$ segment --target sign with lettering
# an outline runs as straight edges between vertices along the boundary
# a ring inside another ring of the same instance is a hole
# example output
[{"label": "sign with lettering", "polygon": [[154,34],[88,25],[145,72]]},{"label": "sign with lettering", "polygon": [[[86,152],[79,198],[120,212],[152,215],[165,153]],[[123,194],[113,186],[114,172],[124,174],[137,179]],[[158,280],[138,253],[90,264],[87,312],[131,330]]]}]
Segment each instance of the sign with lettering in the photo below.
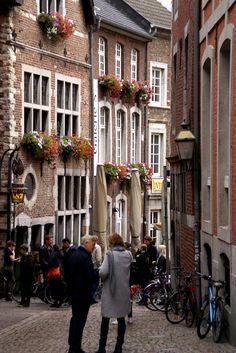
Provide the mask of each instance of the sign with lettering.
[{"label": "sign with lettering", "polygon": [[93,81],[93,90],[94,94],[93,101],[94,106],[93,117],[93,129],[94,141],[93,139],[94,147],[94,156],[93,160],[94,164],[94,176],[96,176],[97,167],[98,161],[98,114],[99,116],[98,107],[98,81],[99,80],[95,79]]},{"label": "sign with lettering", "polygon": [[152,193],[160,193],[162,192],[163,182],[163,178],[152,178]]}]

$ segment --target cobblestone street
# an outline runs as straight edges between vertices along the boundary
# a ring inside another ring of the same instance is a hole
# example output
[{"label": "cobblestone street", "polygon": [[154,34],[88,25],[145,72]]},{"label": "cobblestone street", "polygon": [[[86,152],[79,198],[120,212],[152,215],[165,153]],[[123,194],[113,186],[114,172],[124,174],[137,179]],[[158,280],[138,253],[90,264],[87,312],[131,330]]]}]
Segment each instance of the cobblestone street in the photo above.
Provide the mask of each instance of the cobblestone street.
[{"label": "cobblestone street", "polygon": [[[37,302],[32,302],[31,307],[27,308],[17,307],[15,303],[11,303],[0,301],[0,352],[9,353],[63,353],[67,352],[67,345],[68,329],[71,312],[70,308],[51,309],[45,304]],[[197,337],[196,328],[186,328],[184,324],[174,325],[168,323],[163,313],[159,312],[152,312],[142,306],[134,306],[134,320],[133,324],[127,324],[126,338],[123,353],[214,353],[236,353],[236,349],[225,342],[218,344],[213,343],[210,335],[202,341]],[[99,337],[100,317],[100,305],[98,304],[91,307],[84,333],[83,348],[87,353],[94,353],[97,349]],[[111,324],[108,340],[107,353],[111,353],[114,349],[117,326]]]}]

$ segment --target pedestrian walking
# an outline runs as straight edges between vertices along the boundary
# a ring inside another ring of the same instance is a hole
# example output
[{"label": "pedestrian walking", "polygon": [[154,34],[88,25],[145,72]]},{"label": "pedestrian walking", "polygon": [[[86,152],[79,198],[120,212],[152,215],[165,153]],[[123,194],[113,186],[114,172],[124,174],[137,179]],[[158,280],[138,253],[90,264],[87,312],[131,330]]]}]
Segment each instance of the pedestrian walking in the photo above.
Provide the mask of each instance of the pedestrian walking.
[{"label": "pedestrian walking", "polygon": [[47,235],[44,240],[44,245],[40,247],[39,254],[39,258],[43,276],[44,281],[47,281],[48,263],[48,261],[53,249],[52,247],[53,243],[53,236],[51,235]]},{"label": "pedestrian walking", "polygon": [[144,238],[144,244],[148,245],[147,246],[147,252],[149,259],[149,265],[150,275],[152,276],[153,263],[157,261],[157,249],[155,245],[153,245],[151,236],[147,235]]},{"label": "pedestrian walking", "polygon": [[[143,294],[144,289],[147,285],[150,279],[149,261],[149,257],[147,251],[147,245],[145,244],[141,244],[140,248],[137,251],[135,255],[136,262],[138,270],[138,284],[140,284],[142,291]],[[142,299],[137,303],[141,305],[145,304],[144,303],[144,299],[142,294]]]},{"label": "pedestrian walking", "polygon": [[102,263],[102,253],[101,246],[96,242],[98,242],[98,238],[97,236],[93,236],[95,243],[95,247],[92,253],[92,259],[94,271],[94,282],[92,290],[92,295],[91,304],[93,304],[97,303],[95,296],[96,291],[99,285],[99,269]]},{"label": "pedestrian walking", "polygon": [[81,240],[81,245],[71,256],[69,260],[69,273],[68,290],[72,307],[72,317],[70,322],[68,344],[69,342],[69,353],[86,353],[81,349],[83,331],[87,318],[91,302],[92,284],[93,286],[94,276],[93,265],[91,255],[95,246],[95,242],[92,236],[86,235]]},{"label": "pedestrian walking", "polygon": [[96,353],[105,353],[107,349],[105,349],[107,340],[110,318],[117,318],[118,326],[117,338],[114,353],[122,353],[122,349],[126,329],[125,316],[129,314],[131,309],[130,296],[130,287],[129,283],[130,279],[130,267],[132,260],[132,256],[130,252],[125,249],[123,239],[119,234],[115,233],[109,237],[110,250],[106,254],[99,273],[103,282],[103,289],[101,301],[101,309],[102,319],[100,333],[99,347]]},{"label": "pedestrian walking", "polygon": [[20,247],[20,275],[19,280],[20,278],[20,284],[21,298],[20,305],[21,305],[25,307],[29,307],[30,303],[31,294],[32,286],[34,278],[34,262],[33,257],[29,252],[29,246],[26,244],[22,244]]},{"label": "pedestrian walking", "polygon": [[159,245],[160,256],[159,257],[157,263],[157,270],[158,274],[162,274],[166,272],[166,249],[165,245]]},{"label": "pedestrian walking", "polygon": [[4,250],[4,265],[3,269],[4,275],[6,279],[5,293],[5,299],[6,301],[10,301],[12,300],[10,294],[11,285],[13,280],[14,275],[14,271],[15,251],[15,244],[13,241],[9,240],[8,242],[7,240],[6,246]]}]

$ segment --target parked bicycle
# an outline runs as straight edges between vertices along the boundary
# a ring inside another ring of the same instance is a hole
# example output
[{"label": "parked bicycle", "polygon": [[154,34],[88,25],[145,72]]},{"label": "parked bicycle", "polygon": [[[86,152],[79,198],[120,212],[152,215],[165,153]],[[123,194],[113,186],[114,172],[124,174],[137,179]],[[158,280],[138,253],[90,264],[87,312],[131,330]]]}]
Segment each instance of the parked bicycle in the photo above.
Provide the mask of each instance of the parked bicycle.
[{"label": "parked bicycle", "polygon": [[0,298],[3,298],[5,295],[7,279],[4,274],[4,272],[2,269],[0,272]]},{"label": "parked bicycle", "polygon": [[[224,288],[225,282],[219,280],[217,281],[212,279],[212,278],[209,274],[208,276],[201,273],[197,273],[197,275],[201,276],[203,279],[208,281],[208,293],[201,308],[197,325],[197,333],[200,338],[205,338],[209,332],[212,326],[212,333],[213,341],[217,343],[220,342],[222,336],[223,330],[223,310],[224,302],[222,298],[219,294],[220,289]],[[215,295],[213,295],[213,288],[215,288]]]},{"label": "parked bicycle", "polygon": [[196,305],[195,294],[194,296],[195,288],[191,285],[192,277],[192,273],[185,274],[183,280],[181,278],[181,270],[179,274],[179,282],[177,290],[170,296],[166,302],[165,310],[165,314],[167,319],[170,323],[176,324],[181,322],[185,320],[186,326],[190,328],[193,324],[195,317]]},{"label": "parked bicycle", "polygon": [[[54,304],[55,302],[54,298],[53,297],[49,282],[44,283],[34,282],[32,286],[31,298],[38,298],[43,302],[47,303],[48,304]],[[20,303],[21,301],[21,293],[20,288],[18,282],[13,283],[12,292],[12,298],[15,302]],[[68,302],[67,301],[68,297],[67,293],[67,289],[65,285],[61,294],[62,296],[62,303]]]}]

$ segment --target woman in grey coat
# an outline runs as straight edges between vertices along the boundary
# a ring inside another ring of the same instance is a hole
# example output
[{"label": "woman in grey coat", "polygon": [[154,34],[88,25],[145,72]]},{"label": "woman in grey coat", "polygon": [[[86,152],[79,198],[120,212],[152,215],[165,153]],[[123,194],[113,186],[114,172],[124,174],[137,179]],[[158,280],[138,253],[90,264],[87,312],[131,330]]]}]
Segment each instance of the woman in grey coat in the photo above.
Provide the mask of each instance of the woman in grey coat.
[{"label": "woman in grey coat", "polygon": [[130,265],[133,259],[131,253],[124,248],[123,238],[119,234],[115,233],[109,237],[110,250],[106,254],[99,273],[103,283],[103,289],[101,301],[101,310],[102,318],[100,335],[99,348],[95,353],[106,353],[105,349],[107,338],[110,318],[116,317],[118,321],[118,334],[115,349],[113,353],[122,353],[122,346],[124,342],[124,338],[126,327],[125,320],[125,316],[129,314],[131,308],[130,297],[130,287],[129,283],[130,277]]}]

